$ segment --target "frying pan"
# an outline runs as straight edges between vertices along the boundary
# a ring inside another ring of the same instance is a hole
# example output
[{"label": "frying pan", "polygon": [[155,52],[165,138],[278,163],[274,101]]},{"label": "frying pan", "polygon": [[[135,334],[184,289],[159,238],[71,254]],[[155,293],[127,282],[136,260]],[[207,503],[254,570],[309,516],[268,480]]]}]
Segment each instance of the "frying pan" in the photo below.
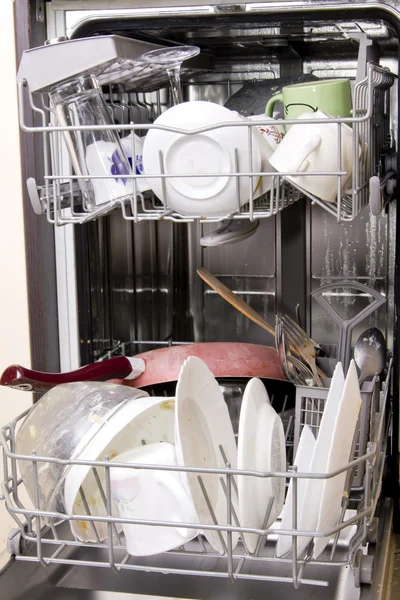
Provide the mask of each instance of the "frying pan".
[{"label": "frying pan", "polygon": [[[1,385],[29,391],[46,391],[59,384],[77,381],[100,381],[107,380],[137,388],[152,386],[164,383],[177,381],[181,367],[189,356],[197,356],[205,362],[216,377],[233,378],[241,377],[286,380],[275,348],[255,344],[231,342],[208,342],[202,343],[179,345],[158,349],[135,355],[134,360],[122,356],[91,364],[69,373],[44,373],[27,369],[18,365],[12,365],[5,370],[0,379]],[[144,368],[135,370],[134,366],[141,363],[136,359],[142,359]]]}]

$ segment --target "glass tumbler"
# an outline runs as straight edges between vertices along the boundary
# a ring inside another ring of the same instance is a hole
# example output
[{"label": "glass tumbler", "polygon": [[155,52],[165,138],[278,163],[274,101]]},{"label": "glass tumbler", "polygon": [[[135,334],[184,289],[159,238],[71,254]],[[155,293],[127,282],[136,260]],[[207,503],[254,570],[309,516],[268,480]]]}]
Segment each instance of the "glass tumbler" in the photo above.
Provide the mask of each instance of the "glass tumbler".
[{"label": "glass tumbler", "polygon": [[[131,167],[122,147],[116,131],[107,129],[112,123],[109,111],[97,80],[94,76],[88,75],[69,80],[55,86],[49,90],[50,103],[56,117],[58,126],[74,126],[78,129],[63,132],[63,137],[70,156],[75,174],[79,177],[78,181],[83,195],[85,209],[92,210],[98,205],[131,195],[133,188],[133,180],[122,176],[132,175]],[[79,126],[99,126],[104,128],[96,130],[91,129],[79,130]],[[94,177],[107,177],[102,179],[90,178]]]}]

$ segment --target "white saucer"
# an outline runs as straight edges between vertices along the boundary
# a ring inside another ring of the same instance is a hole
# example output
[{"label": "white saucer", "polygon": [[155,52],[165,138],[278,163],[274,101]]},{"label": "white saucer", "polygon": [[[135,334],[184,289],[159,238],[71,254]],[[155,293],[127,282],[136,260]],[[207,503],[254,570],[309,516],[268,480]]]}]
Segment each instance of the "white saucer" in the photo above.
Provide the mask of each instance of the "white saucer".
[{"label": "white saucer", "polygon": [[[237,449],[228,409],[217,381],[205,363],[197,357],[189,357],[182,366],[176,387],[175,442],[178,464],[186,467],[211,468],[227,468],[219,448],[222,447],[232,468],[236,469],[237,459]],[[216,519],[219,525],[227,525],[227,500],[219,479],[221,475],[210,473],[203,473],[201,477]],[[198,473],[187,473],[186,478],[200,524],[215,525],[198,479]],[[224,553],[224,546],[216,530],[204,530],[203,533],[213,548],[220,553]],[[232,503],[238,515],[237,498],[232,485]],[[232,535],[232,549],[237,545],[239,534],[235,532]],[[222,535],[226,546],[227,536],[225,531]],[[235,525],[233,518],[231,525]]]},{"label": "white saucer", "polygon": [[[163,190],[163,179],[149,177],[163,172],[168,175],[182,174],[182,177],[165,178],[166,202],[169,207],[182,215],[215,216],[223,216],[235,212],[249,200],[249,178],[243,177],[227,176],[235,171],[235,147],[238,152],[237,156],[239,172],[249,172],[250,166],[248,151],[248,127],[231,127],[219,127],[199,134],[189,135],[157,129],[150,129],[145,139],[143,150],[143,163],[149,186],[161,200],[165,201]],[[153,124],[160,125],[188,131],[229,122],[242,122],[240,115],[212,102],[196,101],[177,105],[167,110]],[[253,171],[259,172],[261,167],[261,157],[258,143],[252,143]],[[201,173],[216,173],[208,177],[189,177]],[[253,190],[257,185],[259,177],[253,177]],[[160,159],[161,152],[164,165],[162,170]],[[237,197],[237,183],[238,183],[240,203]]]},{"label": "white saucer", "polygon": [[[267,392],[262,382],[254,377],[247,385],[243,397],[240,416],[238,438],[238,470],[253,470],[263,472],[286,472],[286,455],[284,431],[281,419],[271,405]],[[267,528],[274,522],[282,510],[285,493],[285,478],[258,477],[238,476],[239,510],[239,519],[241,526],[258,529]],[[245,532],[244,537],[246,545],[250,552],[255,552],[259,536]],[[264,524],[267,508],[273,498],[272,508],[267,520]]]}]

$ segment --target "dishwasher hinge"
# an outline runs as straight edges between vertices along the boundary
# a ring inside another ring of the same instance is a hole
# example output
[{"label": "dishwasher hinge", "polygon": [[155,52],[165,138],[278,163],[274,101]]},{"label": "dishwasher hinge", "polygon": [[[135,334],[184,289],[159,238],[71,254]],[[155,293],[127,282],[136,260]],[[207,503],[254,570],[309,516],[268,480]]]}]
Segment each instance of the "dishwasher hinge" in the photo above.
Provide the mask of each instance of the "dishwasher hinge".
[{"label": "dishwasher hinge", "polygon": [[246,4],[222,4],[220,5],[214,5],[214,12],[217,13],[239,13],[246,12]]},{"label": "dishwasher hinge", "polygon": [[43,0],[36,0],[36,20],[40,23],[44,23],[45,21],[45,1]]}]

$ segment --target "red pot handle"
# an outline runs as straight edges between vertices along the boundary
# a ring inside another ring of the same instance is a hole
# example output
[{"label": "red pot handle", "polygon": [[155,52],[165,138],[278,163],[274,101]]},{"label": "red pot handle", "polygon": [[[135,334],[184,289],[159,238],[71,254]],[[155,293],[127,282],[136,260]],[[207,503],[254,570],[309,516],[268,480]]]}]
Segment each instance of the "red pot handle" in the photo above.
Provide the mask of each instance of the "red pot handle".
[{"label": "red pot handle", "polygon": [[145,369],[145,363],[143,359],[137,358],[129,358],[125,356],[117,356],[106,360],[88,365],[74,371],[63,373],[46,373],[25,368],[19,365],[12,365],[5,369],[0,379],[0,385],[27,391],[44,392],[60,384],[73,382],[92,381],[105,381],[113,378],[118,379],[134,379],[143,373]]}]

